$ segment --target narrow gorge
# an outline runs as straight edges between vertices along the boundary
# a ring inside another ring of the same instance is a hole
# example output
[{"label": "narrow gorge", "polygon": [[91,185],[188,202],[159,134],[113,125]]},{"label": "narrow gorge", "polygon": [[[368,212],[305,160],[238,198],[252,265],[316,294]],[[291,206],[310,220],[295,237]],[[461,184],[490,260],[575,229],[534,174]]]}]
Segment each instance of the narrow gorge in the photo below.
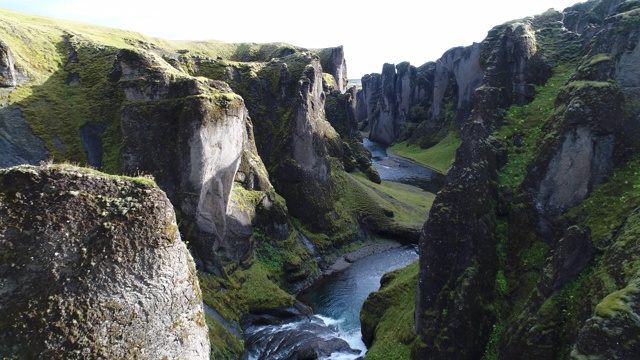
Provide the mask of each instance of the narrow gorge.
[{"label": "narrow gorge", "polygon": [[0,310],[0,358],[16,358],[371,359],[445,359],[636,358],[640,350],[640,249],[638,231],[640,200],[639,144],[640,116],[640,0],[590,0],[559,11],[553,10],[494,26],[481,42],[453,48],[424,65],[381,64],[381,72],[364,75],[357,89],[347,77],[348,47],[308,48],[282,43],[263,44],[165,40],[132,32],[0,10]]}]

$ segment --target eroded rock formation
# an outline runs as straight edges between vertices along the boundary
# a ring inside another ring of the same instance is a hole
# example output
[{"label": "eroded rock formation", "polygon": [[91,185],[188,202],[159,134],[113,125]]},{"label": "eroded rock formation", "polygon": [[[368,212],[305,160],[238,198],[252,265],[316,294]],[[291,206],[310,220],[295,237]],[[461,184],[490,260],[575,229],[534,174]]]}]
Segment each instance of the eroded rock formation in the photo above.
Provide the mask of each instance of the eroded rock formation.
[{"label": "eroded rock formation", "polygon": [[453,48],[444,53],[442,57],[435,62],[429,62],[417,68],[406,62],[395,65],[391,64],[384,64],[381,74],[365,75],[362,79],[363,88],[359,93],[357,107],[358,121],[366,123],[370,129],[370,139],[387,145],[397,141],[409,140],[420,145],[431,146],[435,143],[422,139],[447,126],[451,122],[460,125],[468,118],[472,108],[474,91],[482,82],[483,72],[478,61],[482,44],[474,44],[470,46]]},{"label": "eroded rock formation", "polygon": [[209,359],[209,343],[195,265],[185,245],[181,240],[172,206],[164,193],[149,180],[113,177],[70,166],[46,166],[40,167],[22,166],[0,171],[0,281],[2,288],[0,303],[4,315],[0,318],[0,353],[7,358],[63,357],[68,358],[181,358]]},{"label": "eroded rock formation", "polygon": [[[251,256],[252,215],[256,210],[245,207],[241,210],[231,202],[235,179],[248,190],[267,190],[271,188],[264,167],[258,157],[250,134],[251,126],[243,100],[223,82],[194,78],[178,72],[153,54],[122,50],[117,57],[110,75],[125,95],[125,101],[121,114],[121,124],[125,138],[121,154],[121,166],[126,173],[152,173],[179,210],[197,226],[192,229],[198,256],[208,271],[221,273],[217,252],[221,249],[227,250],[225,255],[240,262]],[[233,223],[235,232],[227,228],[227,223]]]},{"label": "eroded rock formation", "polygon": [[[637,265],[637,241],[628,236],[637,226],[637,211],[623,214],[604,233],[594,220],[584,220],[597,184],[611,181],[624,188],[628,182],[611,179],[625,162],[637,155],[638,143],[627,134],[637,128],[637,108],[627,107],[637,100],[636,66],[629,62],[637,47],[639,27],[632,19],[638,11],[638,2],[603,1],[595,0],[567,9],[565,14],[554,11],[494,27],[483,42],[480,58],[484,73],[483,85],[476,90],[473,112],[461,131],[462,143],[444,189],[438,195],[424,228],[420,244],[421,258],[416,307],[416,324],[420,345],[414,346],[413,358],[479,358],[483,355],[525,359],[592,356],[602,358],[627,357],[638,348],[638,326],[626,320],[637,316]],[[543,85],[551,75],[557,76],[563,71],[572,73],[555,93],[555,111],[536,128],[535,142],[525,144],[513,121],[518,116],[504,117],[508,106],[526,104],[538,96],[535,85]],[[521,157],[526,150],[532,154],[522,172],[501,172],[500,168]],[[504,143],[495,138],[495,131],[506,122],[516,130]],[[596,238],[585,224],[599,227]]]}]

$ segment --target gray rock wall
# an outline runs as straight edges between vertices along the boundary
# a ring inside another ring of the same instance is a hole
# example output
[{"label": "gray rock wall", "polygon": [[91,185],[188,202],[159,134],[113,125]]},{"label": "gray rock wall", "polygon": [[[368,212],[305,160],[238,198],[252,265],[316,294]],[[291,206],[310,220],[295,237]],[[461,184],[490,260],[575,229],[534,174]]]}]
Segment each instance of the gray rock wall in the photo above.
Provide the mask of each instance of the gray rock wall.
[{"label": "gray rock wall", "polygon": [[[441,122],[445,114],[445,97],[450,97],[453,102],[452,110],[455,115],[456,124],[460,125],[468,118],[472,110],[474,91],[482,83],[483,73],[479,63],[481,44],[474,44],[470,46],[454,48],[446,52],[434,63],[429,63],[417,68],[405,62],[396,65],[384,64],[382,73],[366,75],[362,78],[362,89],[358,94],[357,111],[359,121],[366,121],[370,128],[370,139],[385,144],[390,144],[397,140],[404,140],[408,136],[406,126],[409,121],[434,122]],[[411,109],[418,105],[422,106],[427,115],[420,119],[409,119]]]},{"label": "gray rock wall", "polygon": [[[271,188],[264,166],[257,155],[251,131],[251,126],[243,100],[223,82],[191,77],[177,71],[152,54],[122,50],[115,61],[111,75],[125,95],[126,101],[121,114],[121,124],[125,140],[121,153],[121,166],[126,173],[143,172],[153,174],[181,213],[196,225],[192,233],[197,254],[205,269],[213,273],[222,274],[218,250],[227,250],[225,256],[240,263],[252,256],[251,250],[252,220],[255,215],[255,206],[247,206],[231,200],[236,182],[250,190],[267,190]],[[234,224],[232,229],[227,228],[228,223]]]},{"label": "gray rock wall", "polygon": [[0,355],[9,358],[169,358],[208,359],[210,347],[194,262],[181,239],[172,206],[164,192],[147,180],[132,180],[104,175],[69,166],[53,166],[35,167],[23,166],[0,171],[0,306],[4,310],[0,322]]}]

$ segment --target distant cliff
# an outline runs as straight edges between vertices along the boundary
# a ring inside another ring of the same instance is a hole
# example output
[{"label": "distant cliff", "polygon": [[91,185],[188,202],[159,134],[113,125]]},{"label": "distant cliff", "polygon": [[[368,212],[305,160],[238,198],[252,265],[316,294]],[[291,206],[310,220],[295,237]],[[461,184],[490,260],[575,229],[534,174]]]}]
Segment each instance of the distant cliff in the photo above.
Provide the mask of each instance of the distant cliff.
[{"label": "distant cliff", "polygon": [[468,47],[453,48],[446,52],[435,62],[429,62],[417,68],[406,62],[396,65],[384,64],[381,74],[369,74],[362,77],[362,89],[358,93],[357,113],[359,122],[363,122],[370,130],[369,139],[388,145],[396,141],[406,140],[424,147],[433,146],[439,139],[438,132],[450,125],[460,125],[468,118],[472,108],[474,91],[482,82],[483,72],[480,67],[479,58],[482,44],[475,44]]},{"label": "distant cliff", "polygon": [[67,165],[47,165],[42,167],[22,166],[0,171],[0,281],[3,285],[0,300],[3,315],[0,319],[0,353],[7,358],[181,358],[208,359],[210,351],[200,289],[193,260],[180,236],[172,206],[164,193],[151,180],[116,177]]}]

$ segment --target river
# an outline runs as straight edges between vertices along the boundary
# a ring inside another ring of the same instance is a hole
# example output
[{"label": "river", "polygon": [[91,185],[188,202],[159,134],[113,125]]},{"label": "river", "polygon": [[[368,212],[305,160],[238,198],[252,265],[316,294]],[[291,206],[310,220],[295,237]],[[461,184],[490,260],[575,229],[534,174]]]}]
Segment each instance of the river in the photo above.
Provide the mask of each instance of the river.
[{"label": "river", "polygon": [[360,311],[365,300],[370,293],[379,289],[381,277],[386,273],[406,266],[417,260],[418,256],[416,246],[408,245],[365,257],[356,261],[346,270],[325,277],[308,289],[301,293],[298,297],[301,301],[312,306],[314,312],[322,318],[340,337],[348,342],[351,348],[359,350],[361,354],[345,354],[337,353],[328,359],[355,359],[363,355],[367,349],[361,338]]},{"label": "river", "polygon": [[[417,247],[412,245],[394,248],[356,260],[347,269],[324,277],[298,295],[298,300],[312,307],[315,315],[296,316],[292,321],[261,326],[255,326],[245,329],[245,342],[248,351],[242,359],[285,359],[292,355],[292,351],[312,345],[323,347],[317,343],[345,343],[341,346],[346,351],[333,351],[329,348],[321,358],[329,360],[349,360],[363,357],[367,349],[361,338],[360,311],[365,300],[370,293],[379,289],[381,277],[386,273],[407,266],[418,259]],[[445,180],[442,174],[405,159],[387,156],[386,147],[364,138],[364,145],[372,152],[372,163],[384,181],[393,181],[409,184],[434,193],[441,189]]]},{"label": "river", "polygon": [[376,169],[380,175],[381,179],[385,181],[391,181],[403,183],[415,186],[429,192],[436,193],[444,186],[445,176],[432,169],[420,165],[410,160],[398,157],[392,157],[388,156],[386,148],[384,145],[371,141],[367,138],[363,138],[363,142],[365,146],[372,153],[372,164]]}]

